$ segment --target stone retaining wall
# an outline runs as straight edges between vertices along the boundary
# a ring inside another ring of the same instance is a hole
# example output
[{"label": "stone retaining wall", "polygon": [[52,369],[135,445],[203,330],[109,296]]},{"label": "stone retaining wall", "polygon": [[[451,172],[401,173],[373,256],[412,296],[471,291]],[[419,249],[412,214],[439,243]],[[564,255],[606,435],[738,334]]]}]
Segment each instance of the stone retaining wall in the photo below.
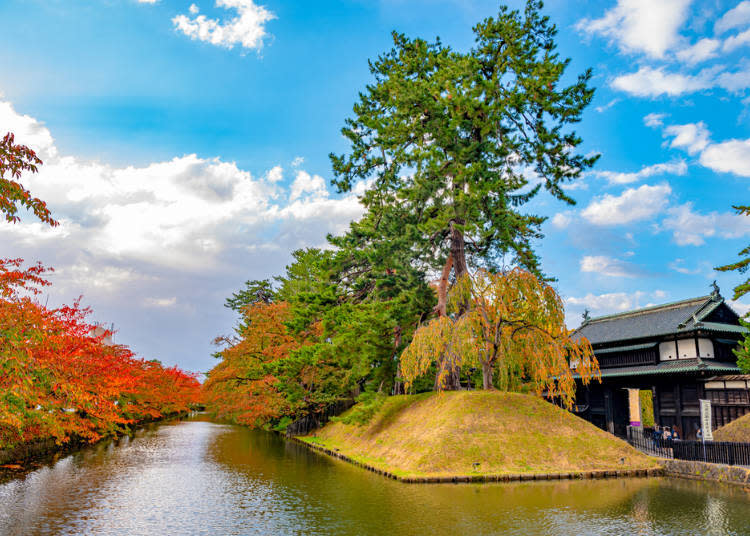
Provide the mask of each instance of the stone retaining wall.
[{"label": "stone retaining wall", "polygon": [[733,466],[696,461],[676,460],[661,460],[665,475],[704,480],[716,481],[750,486],[750,468],[739,466]]},{"label": "stone retaining wall", "polygon": [[341,453],[316,444],[306,442],[294,437],[293,440],[309,448],[358,466],[386,477],[405,483],[469,483],[553,480],[576,479],[594,479],[632,477],[647,477],[662,476],[663,472],[661,468],[634,470],[607,470],[552,473],[542,473],[532,474],[528,473],[514,474],[486,474],[443,476],[400,476],[353,459]]}]

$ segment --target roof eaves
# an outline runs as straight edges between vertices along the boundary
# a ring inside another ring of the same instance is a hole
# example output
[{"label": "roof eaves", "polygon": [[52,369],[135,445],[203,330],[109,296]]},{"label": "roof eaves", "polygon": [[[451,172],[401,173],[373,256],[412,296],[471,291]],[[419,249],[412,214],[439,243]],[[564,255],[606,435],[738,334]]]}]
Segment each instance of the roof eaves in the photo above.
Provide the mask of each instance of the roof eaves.
[{"label": "roof eaves", "polygon": [[740,370],[737,366],[729,364],[708,364],[704,362],[705,366],[694,364],[687,364],[683,366],[673,367],[665,367],[659,368],[658,366],[653,368],[649,367],[643,367],[643,370],[639,370],[635,367],[629,370],[617,370],[611,369],[611,372],[606,369],[601,371],[601,377],[619,377],[644,375],[677,373],[692,372],[725,372],[729,371],[734,372]]},{"label": "roof eaves", "polygon": [[740,333],[745,334],[750,332],[748,329],[743,326],[728,324],[712,322],[701,322],[693,328],[694,330],[703,329],[710,331],[714,331],[732,333]]},{"label": "roof eaves", "polygon": [[594,352],[596,354],[602,354],[628,351],[653,348],[657,346],[659,342],[650,342],[648,343],[640,344],[624,346],[610,347],[599,349],[595,349]]}]

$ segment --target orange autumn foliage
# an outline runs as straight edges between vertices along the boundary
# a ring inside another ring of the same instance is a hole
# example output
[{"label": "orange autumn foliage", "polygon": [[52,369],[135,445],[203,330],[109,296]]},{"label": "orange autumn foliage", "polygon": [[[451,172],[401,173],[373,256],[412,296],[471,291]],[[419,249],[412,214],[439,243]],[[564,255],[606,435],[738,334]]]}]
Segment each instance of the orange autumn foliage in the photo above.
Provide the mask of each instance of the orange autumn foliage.
[{"label": "orange autumn foliage", "polygon": [[62,443],[73,437],[89,441],[125,431],[129,425],[177,412],[186,411],[199,400],[200,386],[194,375],[139,359],[125,346],[105,343],[106,334],[94,335],[95,326],[85,321],[91,311],[78,304],[50,309],[35,300],[40,288],[49,284],[44,277],[46,270],[40,264],[24,270],[20,259],[0,260],[0,448],[41,438],[53,438]]},{"label": "orange autumn foliage", "polygon": [[270,371],[270,365],[283,359],[300,346],[298,339],[292,335],[284,323],[292,316],[287,302],[267,303],[261,301],[250,305],[244,311],[243,323],[239,330],[239,339],[220,353],[222,361],[211,370],[204,385],[206,404],[216,417],[251,426],[260,426],[285,414],[288,408],[285,400],[276,389],[278,380]]}]

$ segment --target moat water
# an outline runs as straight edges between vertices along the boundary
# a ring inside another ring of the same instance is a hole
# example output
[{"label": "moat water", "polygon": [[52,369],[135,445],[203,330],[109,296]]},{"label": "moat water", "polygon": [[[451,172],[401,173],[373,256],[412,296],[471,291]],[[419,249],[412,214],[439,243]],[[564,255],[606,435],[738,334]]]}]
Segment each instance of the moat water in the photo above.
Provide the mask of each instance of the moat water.
[{"label": "moat water", "polygon": [[649,535],[750,534],[750,492],[739,487],[676,479],[634,479],[483,484],[408,485],[392,481],[337,460],[330,459],[273,434],[194,419],[157,425],[140,431],[133,437],[95,445],[22,475],[0,481],[0,535],[289,535],[472,535],[499,534],[522,535]]}]

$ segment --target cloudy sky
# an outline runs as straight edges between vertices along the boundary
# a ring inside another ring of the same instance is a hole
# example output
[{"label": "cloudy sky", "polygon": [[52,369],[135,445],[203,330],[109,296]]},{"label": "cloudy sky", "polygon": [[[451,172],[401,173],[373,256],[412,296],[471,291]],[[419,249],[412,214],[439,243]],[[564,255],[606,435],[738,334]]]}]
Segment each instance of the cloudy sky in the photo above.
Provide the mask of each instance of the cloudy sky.
[{"label": "cloudy sky", "polygon": [[[362,213],[355,194],[342,197],[332,192],[327,154],[346,150],[339,131],[358,93],[370,80],[366,61],[388,48],[391,29],[426,38],[438,36],[459,50],[472,46],[471,25],[496,11],[497,2],[474,0],[350,0],[307,2],[284,0],[3,0],[0,4],[0,130],[37,149],[44,162],[41,172],[25,183],[47,202],[62,225],[50,230],[28,218],[16,226],[0,222],[0,256],[39,260],[56,269],[48,298],[51,304],[70,302],[78,296],[95,311],[92,320],[116,324],[118,342],[128,344],[141,355],[202,372],[213,366],[211,338],[231,331],[235,318],[222,304],[246,280],[279,274],[294,248],[323,245],[327,232],[339,232]],[[750,219],[733,215],[731,204],[750,203],[750,1],[678,0],[550,1],[547,11],[559,27],[560,52],[572,58],[571,75],[592,66],[597,94],[580,127],[585,151],[603,155],[595,169],[569,191],[579,203],[571,208],[541,195],[532,209],[549,217],[539,249],[545,271],[555,277],[568,306],[569,323],[576,326],[584,307],[596,315],[705,294],[714,278],[728,296],[741,277],[713,272],[713,266],[732,261],[750,239]]]}]

